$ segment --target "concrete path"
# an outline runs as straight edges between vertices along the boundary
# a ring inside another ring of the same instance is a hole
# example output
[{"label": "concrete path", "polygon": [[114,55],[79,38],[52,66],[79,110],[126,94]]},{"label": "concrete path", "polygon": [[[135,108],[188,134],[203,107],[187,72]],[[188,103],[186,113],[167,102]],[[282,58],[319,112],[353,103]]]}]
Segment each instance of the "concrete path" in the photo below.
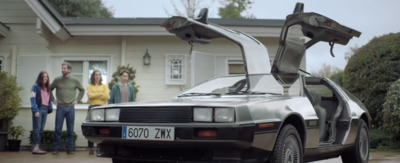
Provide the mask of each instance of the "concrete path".
[{"label": "concrete path", "polygon": [[[67,155],[66,152],[60,151],[59,155],[52,155],[51,152],[44,155],[32,155],[30,151],[24,150],[20,150],[22,151],[16,152],[0,151],[0,163],[112,163],[111,159],[107,158],[101,158],[94,155],[88,155],[88,151],[84,150],[76,151],[74,155]],[[380,151],[378,152],[372,152],[371,154],[369,163],[398,163],[400,159],[400,151]],[[313,162],[311,163],[342,163],[340,157],[332,159]]]}]

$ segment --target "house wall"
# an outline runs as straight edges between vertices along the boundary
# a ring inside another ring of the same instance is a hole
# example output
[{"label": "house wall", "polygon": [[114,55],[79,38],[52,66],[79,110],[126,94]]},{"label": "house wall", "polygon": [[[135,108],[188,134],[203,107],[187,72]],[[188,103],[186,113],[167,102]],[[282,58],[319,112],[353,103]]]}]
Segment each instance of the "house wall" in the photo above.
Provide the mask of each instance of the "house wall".
[{"label": "house wall", "polygon": [[30,23],[34,23],[36,20],[36,15],[23,0],[1,0],[0,3],[0,19],[3,23],[8,25],[12,23],[23,23],[21,24]]}]

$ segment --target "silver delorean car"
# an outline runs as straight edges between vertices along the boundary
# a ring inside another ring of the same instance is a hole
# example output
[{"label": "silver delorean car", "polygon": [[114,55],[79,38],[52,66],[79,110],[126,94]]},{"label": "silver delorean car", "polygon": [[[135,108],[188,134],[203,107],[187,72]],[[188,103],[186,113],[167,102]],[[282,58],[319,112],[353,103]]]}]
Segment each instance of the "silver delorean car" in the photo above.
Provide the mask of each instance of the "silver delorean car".
[{"label": "silver delorean car", "polygon": [[246,74],[240,75],[221,77],[204,82],[188,90],[166,102],[140,102],[116,104],[97,107],[90,110],[87,120],[81,125],[83,134],[87,139],[98,144],[99,148],[97,156],[112,158],[113,163],[154,161],[159,162],[248,162],[299,163],[341,156],[344,163],[366,163],[369,158],[369,131],[371,124],[371,118],[365,106],[354,96],[329,79],[310,75],[299,68],[307,48],[319,42],[326,42],[333,48],[334,44],[346,45],[352,37],[359,37],[361,33],[320,14],[303,12],[303,4],[297,3],[293,14],[288,15],[282,29],[276,56],[271,66],[267,50],[264,45],[250,35],[207,22],[207,10],[203,9],[196,19],[177,16],[168,19],[160,25],[171,33],[190,43],[207,43],[216,38],[224,38],[238,45],[241,50]]}]

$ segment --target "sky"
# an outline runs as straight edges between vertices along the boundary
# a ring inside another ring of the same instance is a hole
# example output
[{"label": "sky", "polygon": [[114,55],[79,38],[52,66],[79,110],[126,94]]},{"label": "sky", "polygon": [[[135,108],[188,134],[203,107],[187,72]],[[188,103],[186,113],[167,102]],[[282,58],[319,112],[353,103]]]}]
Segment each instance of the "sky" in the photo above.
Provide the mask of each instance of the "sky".
[{"label": "sky", "polygon": [[[244,15],[253,15],[258,19],[284,19],[287,15],[292,13],[295,5],[298,1],[304,3],[304,12],[315,12],[328,17],[348,27],[352,28],[361,32],[360,38],[353,37],[346,46],[336,44],[333,50],[335,57],[330,56],[330,46],[326,43],[319,43],[308,49],[306,58],[307,68],[307,72],[316,72],[321,69],[323,63],[342,69],[346,67],[347,61],[344,57],[345,53],[350,51],[350,47],[361,47],[367,44],[371,39],[387,34],[400,32],[400,8],[400,0],[251,0],[254,2],[251,7]],[[102,0],[106,7],[111,8],[114,12],[114,17],[145,18],[166,18],[171,16],[166,11],[172,14],[174,8],[172,4],[174,4],[183,11],[180,0]],[[209,18],[219,18],[218,13],[218,8],[223,6],[221,0],[202,0],[199,6],[209,8]]]}]

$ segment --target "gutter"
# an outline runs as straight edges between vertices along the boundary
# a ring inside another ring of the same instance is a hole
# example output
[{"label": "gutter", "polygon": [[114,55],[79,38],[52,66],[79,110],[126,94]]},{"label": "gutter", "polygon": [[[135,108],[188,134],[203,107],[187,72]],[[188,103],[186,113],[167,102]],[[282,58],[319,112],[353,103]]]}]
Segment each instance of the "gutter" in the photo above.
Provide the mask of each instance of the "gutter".
[{"label": "gutter", "polygon": [[46,25],[52,33],[56,35],[57,37],[63,41],[65,41],[71,38],[72,36],[69,31],[65,28],[65,24],[61,21],[61,15],[53,8],[51,6],[47,1],[48,0],[25,0],[25,1],[28,5],[36,14]]}]

